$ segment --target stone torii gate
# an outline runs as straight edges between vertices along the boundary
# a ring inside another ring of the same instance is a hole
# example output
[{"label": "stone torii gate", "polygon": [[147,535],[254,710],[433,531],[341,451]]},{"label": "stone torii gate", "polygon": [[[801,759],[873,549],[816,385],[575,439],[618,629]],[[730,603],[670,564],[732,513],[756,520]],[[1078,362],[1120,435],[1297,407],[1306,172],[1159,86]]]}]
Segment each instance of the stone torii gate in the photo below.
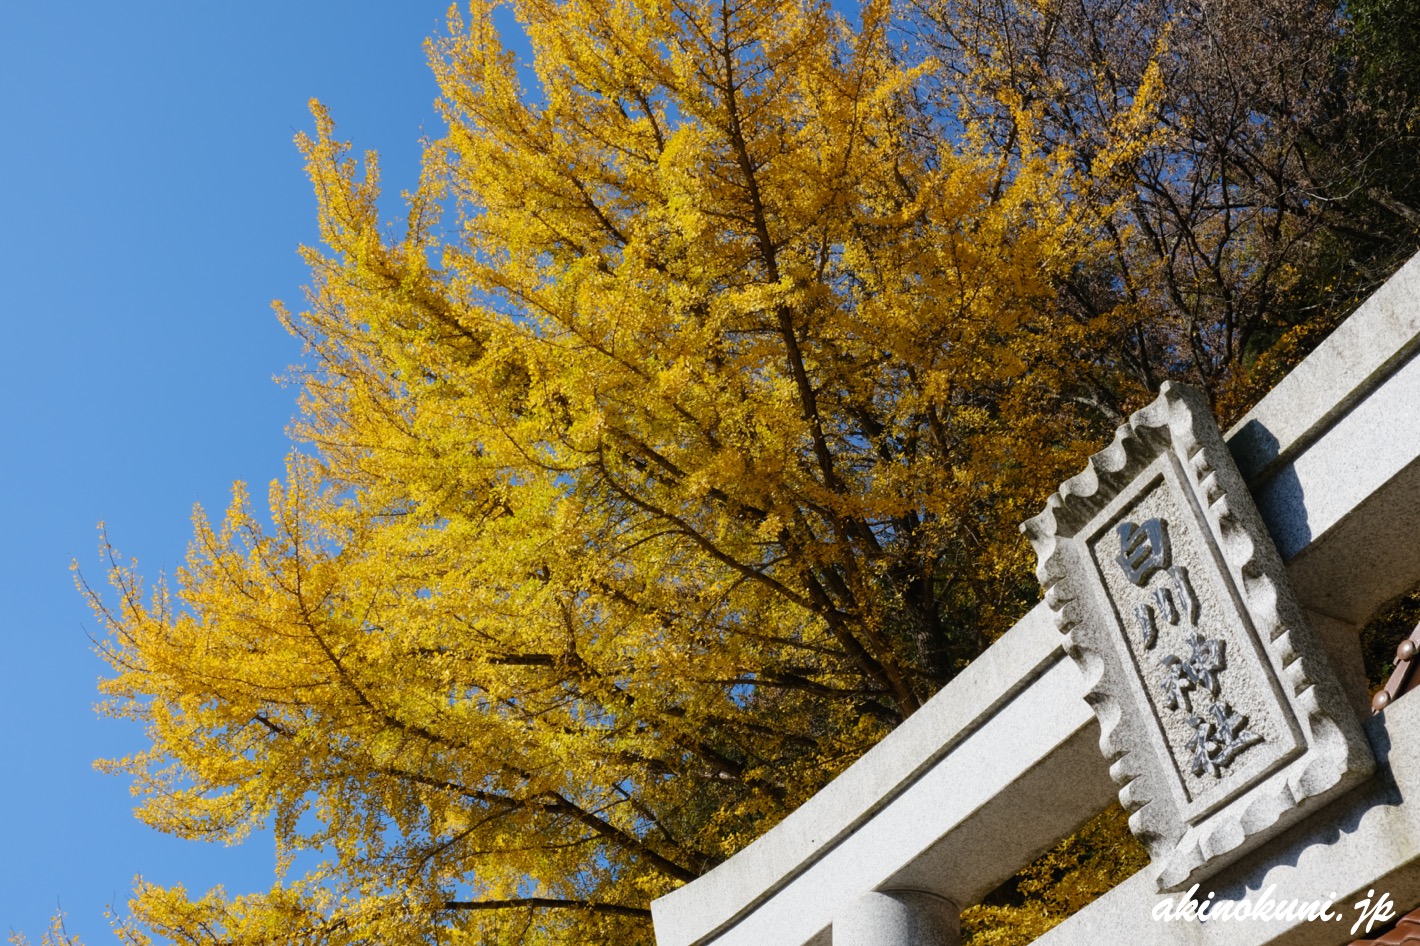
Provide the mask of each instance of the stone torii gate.
[{"label": "stone torii gate", "polygon": [[[1231,430],[1213,443],[1176,388],[1139,414],[1030,527],[1050,593],[921,709],[814,797],[735,857],[651,905],[658,946],[947,946],[958,943],[958,914],[1122,796],[1154,862],[1036,941],[1043,945],[1334,946],[1351,942],[1356,901],[1385,892],[1401,913],[1420,905],[1420,698],[1402,699],[1371,715],[1357,633],[1381,607],[1420,582],[1420,266],[1417,256]],[[1334,902],[1335,922],[1303,918],[1160,922],[1155,908],[1196,883],[1195,900]]]}]

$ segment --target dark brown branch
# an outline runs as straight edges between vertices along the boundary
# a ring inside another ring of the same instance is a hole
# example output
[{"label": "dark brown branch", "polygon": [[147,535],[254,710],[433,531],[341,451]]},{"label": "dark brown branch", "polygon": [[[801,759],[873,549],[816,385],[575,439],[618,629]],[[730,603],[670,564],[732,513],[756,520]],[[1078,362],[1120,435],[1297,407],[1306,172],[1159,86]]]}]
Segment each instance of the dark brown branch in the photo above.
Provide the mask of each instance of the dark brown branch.
[{"label": "dark brown branch", "polygon": [[534,909],[575,909],[620,915],[650,918],[651,914],[649,909],[624,905],[590,902],[566,899],[531,897],[513,899],[470,901],[445,901],[444,908],[448,910],[461,910],[476,911],[527,908]]}]

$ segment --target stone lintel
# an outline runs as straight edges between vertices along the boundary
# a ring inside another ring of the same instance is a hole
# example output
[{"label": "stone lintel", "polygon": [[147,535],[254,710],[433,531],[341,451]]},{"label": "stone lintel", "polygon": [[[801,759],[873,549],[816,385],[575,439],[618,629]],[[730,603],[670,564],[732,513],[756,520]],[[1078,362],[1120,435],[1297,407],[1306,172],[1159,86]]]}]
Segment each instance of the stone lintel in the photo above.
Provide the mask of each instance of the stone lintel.
[{"label": "stone lintel", "polygon": [[1307,448],[1393,372],[1397,366],[1420,350],[1420,254],[1403,266],[1226,434],[1230,449],[1244,478],[1254,487]]}]

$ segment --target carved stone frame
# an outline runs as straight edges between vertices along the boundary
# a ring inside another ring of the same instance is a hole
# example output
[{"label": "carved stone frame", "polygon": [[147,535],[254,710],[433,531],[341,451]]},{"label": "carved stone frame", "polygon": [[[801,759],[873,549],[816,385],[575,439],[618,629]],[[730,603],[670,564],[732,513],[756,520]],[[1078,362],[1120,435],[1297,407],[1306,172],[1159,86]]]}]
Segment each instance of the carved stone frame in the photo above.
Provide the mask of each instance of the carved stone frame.
[{"label": "carved stone frame", "polygon": [[[1085,470],[1063,484],[1042,513],[1021,525],[1039,555],[1038,577],[1065,641],[1064,648],[1086,675],[1086,697],[1101,724],[1101,744],[1133,832],[1150,851],[1160,892],[1181,890],[1211,875],[1368,776],[1374,768],[1374,757],[1318,639],[1313,635],[1288,584],[1282,562],[1201,394],[1185,386],[1166,382],[1157,399],[1118,429],[1113,444],[1091,457]],[[1235,776],[1213,769],[1217,790],[1197,788],[1204,775],[1195,768],[1191,778],[1180,769],[1176,722],[1166,720],[1145,670],[1159,669],[1140,656],[1147,644],[1147,629],[1131,639],[1118,593],[1111,591],[1100,559],[1103,534],[1144,502],[1165,503],[1198,553],[1191,561],[1213,593],[1215,620],[1229,640],[1235,667],[1224,671],[1273,725],[1265,750],[1246,755]]]}]

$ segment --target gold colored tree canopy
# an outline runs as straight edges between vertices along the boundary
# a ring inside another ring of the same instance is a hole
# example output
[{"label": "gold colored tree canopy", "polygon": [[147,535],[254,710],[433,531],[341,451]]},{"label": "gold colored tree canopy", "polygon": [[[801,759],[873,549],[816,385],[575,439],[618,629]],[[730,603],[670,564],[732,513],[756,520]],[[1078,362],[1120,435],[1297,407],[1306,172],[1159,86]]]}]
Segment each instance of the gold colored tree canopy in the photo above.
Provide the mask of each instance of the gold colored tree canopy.
[{"label": "gold colored tree canopy", "polygon": [[[141,884],[122,934],[131,942],[508,943],[650,943],[649,901],[720,862],[800,803],[918,706],[1035,600],[1027,549],[1014,529],[1144,394],[1155,368],[1132,370],[1130,339],[1178,353],[1187,333],[1157,329],[1158,296],[1104,265],[1122,241],[1140,236],[1119,213],[1137,196],[1129,172],[1158,155],[1160,72],[1146,56],[1107,122],[1074,152],[1039,130],[1048,112],[978,69],[961,94],[999,94],[986,120],[950,86],[954,73],[893,29],[886,2],[867,3],[851,25],[823,3],[794,0],[475,3],[429,46],[448,134],[430,142],[400,225],[381,223],[377,159],[354,160],[317,103],[315,136],[299,138],[318,200],[322,247],[303,250],[313,276],[305,312],[279,314],[307,346],[297,450],[259,513],[241,486],[220,523],[198,511],[187,566],[151,591],[110,549],[115,596],[92,595],[107,630],[109,712],[143,721],[152,747],[107,766],[134,778],[144,820],[180,837],[239,839],[258,824],[274,825],[283,875],[270,891],[241,897]],[[531,61],[516,63],[494,24],[507,11],[530,41]],[[1117,290],[1120,305],[1074,305],[1069,285]]]}]

